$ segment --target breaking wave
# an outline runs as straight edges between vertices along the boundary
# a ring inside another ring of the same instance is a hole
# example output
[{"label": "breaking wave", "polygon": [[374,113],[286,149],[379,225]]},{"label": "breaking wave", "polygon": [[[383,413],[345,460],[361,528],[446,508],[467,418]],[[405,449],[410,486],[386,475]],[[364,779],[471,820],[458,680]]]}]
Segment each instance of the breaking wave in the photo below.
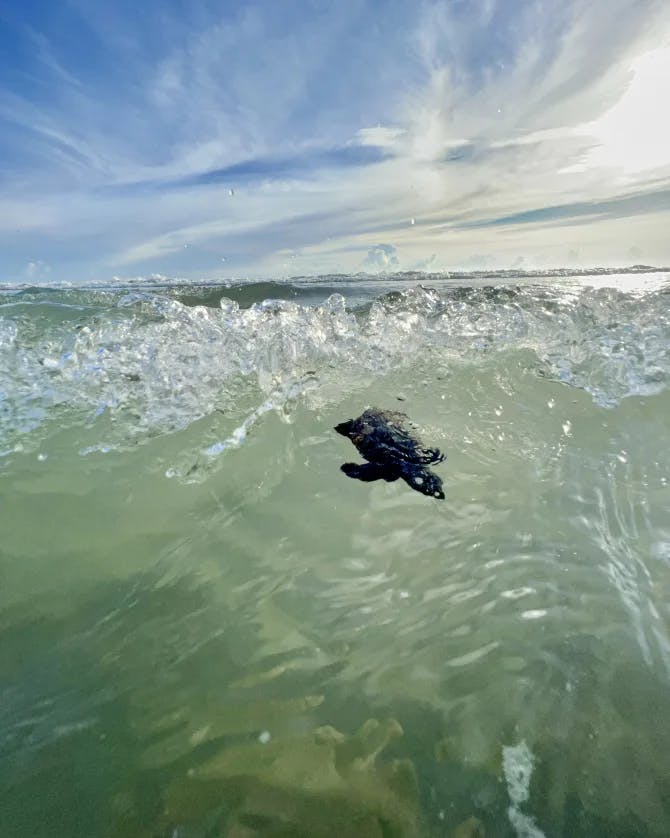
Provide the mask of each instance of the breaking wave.
[{"label": "breaking wave", "polygon": [[24,289],[0,295],[0,452],[7,454],[39,440],[56,428],[82,424],[100,430],[93,447],[102,450],[134,444],[153,436],[178,431],[217,411],[231,421],[239,443],[250,426],[268,410],[282,410],[299,398],[312,407],[334,402],[371,379],[398,370],[428,365],[428,377],[455,364],[498,365],[507,353],[523,351],[537,374],[586,391],[600,408],[613,408],[627,397],[656,395],[667,388],[670,371],[670,290],[666,284],[643,293],[579,286],[428,287],[341,278],[328,282],[260,283],[230,287],[168,285],[157,288]]}]

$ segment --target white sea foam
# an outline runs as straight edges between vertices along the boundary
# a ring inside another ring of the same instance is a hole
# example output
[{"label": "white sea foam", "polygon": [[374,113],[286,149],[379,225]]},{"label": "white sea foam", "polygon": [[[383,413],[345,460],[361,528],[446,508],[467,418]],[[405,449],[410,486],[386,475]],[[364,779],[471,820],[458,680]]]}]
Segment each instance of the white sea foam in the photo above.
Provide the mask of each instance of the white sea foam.
[{"label": "white sea foam", "polygon": [[519,838],[544,838],[544,833],[536,826],[533,818],[523,813],[519,808],[529,800],[530,792],[530,782],[534,766],[534,756],[524,741],[517,745],[503,747],[503,769],[509,796],[512,805],[508,808],[508,817]]},{"label": "white sea foam", "polygon": [[[218,410],[235,422],[224,439],[211,445],[212,456],[243,443],[250,427],[270,410],[281,409],[281,389],[299,385],[308,374],[319,380],[323,402],[342,397],[352,382],[385,375],[427,357],[446,370],[454,363],[486,364],[501,353],[525,349],[535,353],[539,373],[587,391],[598,405],[612,407],[628,396],[655,394],[665,389],[670,378],[670,316],[664,289],[637,297],[606,289],[563,292],[544,288],[444,288],[440,291],[420,286],[382,294],[367,306],[352,310],[339,292],[315,306],[277,299],[250,303],[223,298],[218,309],[211,305],[217,293],[207,288],[206,305],[187,304],[176,299],[174,288],[157,291],[54,291],[48,296],[14,294],[0,312],[0,444],[3,449],[43,428],[82,424],[104,426],[104,445],[133,445],[158,434],[177,432]],[[266,283],[258,293],[289,292],[281,286]],[[291,286],[294,296],[310,290]]]}]

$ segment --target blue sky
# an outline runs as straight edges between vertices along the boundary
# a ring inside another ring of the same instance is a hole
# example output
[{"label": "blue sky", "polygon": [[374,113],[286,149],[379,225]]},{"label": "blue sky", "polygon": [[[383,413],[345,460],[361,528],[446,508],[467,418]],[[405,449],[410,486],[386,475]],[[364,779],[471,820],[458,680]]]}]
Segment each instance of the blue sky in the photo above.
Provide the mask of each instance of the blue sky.
[{"label": "blue sky", "polygon": [[649,263],[670,263],[670,7],[665,0],[451,0],[440,2],[293,1],[261,2],[127,2],[0,0],[0,282],[81,281],[156,274],[197,278],[274,276],[353,271]]}]

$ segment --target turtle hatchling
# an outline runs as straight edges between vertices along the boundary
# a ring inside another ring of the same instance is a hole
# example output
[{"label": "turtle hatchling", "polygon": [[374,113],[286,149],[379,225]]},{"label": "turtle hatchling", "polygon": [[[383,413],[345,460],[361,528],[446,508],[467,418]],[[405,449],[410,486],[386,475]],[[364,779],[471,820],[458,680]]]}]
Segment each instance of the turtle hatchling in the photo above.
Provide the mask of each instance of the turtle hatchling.
[{"label": "turtle hatchling", "polygon": [[439,449],[425,447],[414,433],[408,417],[404,413],[368,408],[358,418],[339,423],[334,429],[342,435],[348,437],[367,463],[344,463],[340,468],[347,476],[366,482],[382,479],[391,482],[401,478],[413,489],[423,494],[443,500],[442,479],[426,466],[444,461],[445,457]]}]

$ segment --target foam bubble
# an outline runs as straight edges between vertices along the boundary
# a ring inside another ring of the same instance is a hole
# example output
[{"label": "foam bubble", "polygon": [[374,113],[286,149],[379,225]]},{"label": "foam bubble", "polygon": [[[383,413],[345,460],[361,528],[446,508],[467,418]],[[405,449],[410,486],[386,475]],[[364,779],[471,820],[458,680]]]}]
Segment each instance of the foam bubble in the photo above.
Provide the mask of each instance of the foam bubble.
[{"label": "foam bubble", "polygon": [[517,746],[503,746],[503,769],[508,789],[509,797],[513,804],[517,806],[527,801],[529,797],[530,780],[534,765],[534,757],[524,741]]},{"label": "foam bubble", "polygon": [[535,761],[532,753],[524,741],[515,746],[503,746],[503,770],[510,800],[512,805],[508,808],[508,816],[511,824],[519,838],[545,838],[544,834],[536,825],[534,819],[521,811],[520,806],[528,801],[530,794],[530,783]]},{"label": "foam bubble", "polygon": [[534,818],[526,815],[511,805],[508,810],[508,816],[518,838],[546,838],[542,830],[536,826]]},{"label": "foam bubble", "polygon": [[[666,297],[661,290],[637,298],[607,289],[583,289],[577,293],[537,288],[426,288],[421,286],[380,295],[368,308],[350,309],[343,295],[335,293],[319,305],[301,305],[293,301],[273,299],[244,306],[232,299],[222,299],[218,307],[182,304],[169,289],[147,291],[139,287],[117,291],[53,291],[50,298],[13,303],[0,312],[0,448],[5,449],[46,426],[44,433],[83,423],[102,426],[107,442],[124,447],[182,429],[218,410],[230,419],[230,446],[241,444],[248,428],[244,421],[280,389],[302,379],[311,369],[319,379],[324,401],[340,397],[353,381],[362,382],[407,367],[430,352],[437,364],[460,360],[481,364],[494,353],[527,349],[534,352],[544,375],[587,391],[598,404],[611,408],[627,396],[662,392],[670,379],[670,324]],[[563,434],[573,433],[569,420],[563,419]]]}]

